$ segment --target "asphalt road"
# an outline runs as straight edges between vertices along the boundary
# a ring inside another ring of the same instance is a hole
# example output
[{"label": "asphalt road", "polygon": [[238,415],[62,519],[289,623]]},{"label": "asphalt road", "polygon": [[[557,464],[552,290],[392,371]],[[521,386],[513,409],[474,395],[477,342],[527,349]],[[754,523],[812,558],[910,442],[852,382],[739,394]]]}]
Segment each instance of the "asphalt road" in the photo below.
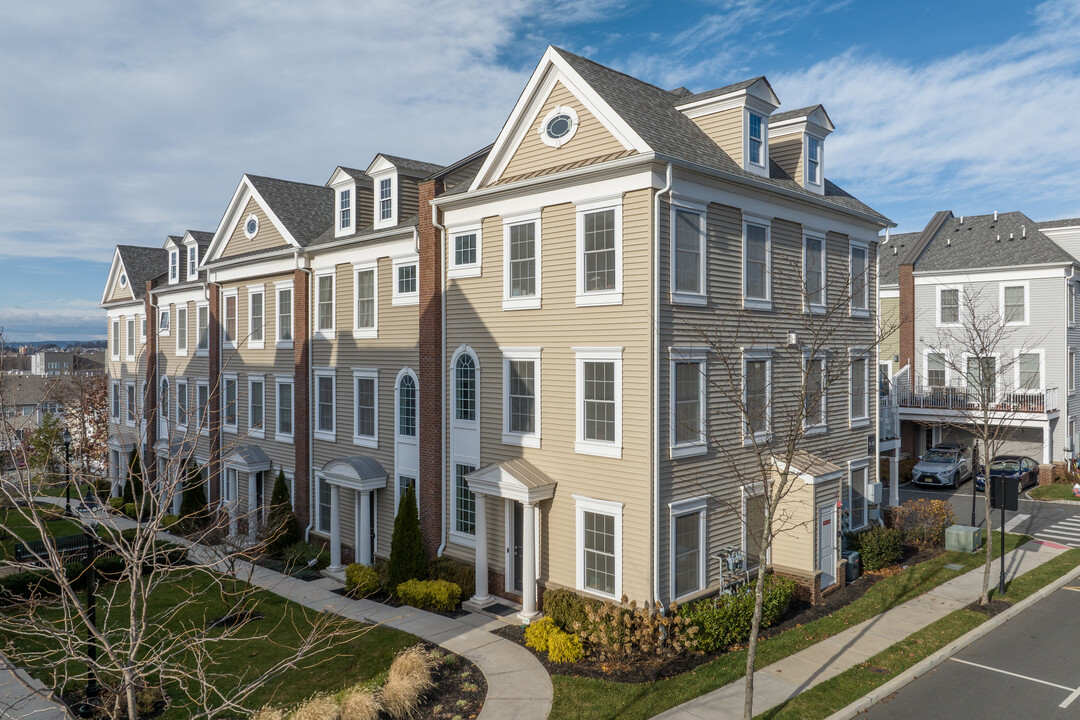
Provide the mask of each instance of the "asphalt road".
[{"label": "asphalt road", "polygon": [[[1006,530],[1031,535],[1039,539],[1073,547],[1080,547],[1080,501],[1076,506],[1030,500],[1024,493],[1020,498],[1018,511],[1005,513]],[[973,482],[969,481],[957,489],[916,486],[909,483],[900,488],[900,502],[916,498],[947,499],[951,501],[958,520],[961,524],[970,524],[972,514],[972,494]],[[981,492],[976,492],[975,513],[976,526],[984,525],[984,500]],[[1000,524],[1000,511],[994,511],[993,526],[996,530]]]},{"label": "asphalt road", "polygon": [[951,720],[999,720],[1023,718],[1080,718],[1080,647],[1077,618],[1080,613],[1080,580],[1076,580],[1037,603],[892,695],[856,717],[877,720],[907,720],[911,718],[947,718]]}]

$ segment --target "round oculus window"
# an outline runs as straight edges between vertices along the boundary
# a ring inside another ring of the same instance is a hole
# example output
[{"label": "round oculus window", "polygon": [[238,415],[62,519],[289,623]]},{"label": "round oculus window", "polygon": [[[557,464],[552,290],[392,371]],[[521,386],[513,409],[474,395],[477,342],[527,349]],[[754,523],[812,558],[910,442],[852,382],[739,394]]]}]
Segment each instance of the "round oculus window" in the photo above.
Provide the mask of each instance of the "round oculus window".
[{"label": "round oculus window", "polygon": [[127,283],[127,278],[126,274],[122,274],[119,278],[119,284],[121,288],[126,287]]},{"label": "round oculus window", "polygon": [[573,108],[566,106],[555,106],[544,118],[539,130],[541,140],[550,147],[558,148],[570,141],[575,134],[579,123],[578,115]]},{"label": "round oculus window", "polygon": [[247,238],[251,239],[257,234],[259,227],[259,219],[253,214],[246,219],[244,226],[244,232]]}]

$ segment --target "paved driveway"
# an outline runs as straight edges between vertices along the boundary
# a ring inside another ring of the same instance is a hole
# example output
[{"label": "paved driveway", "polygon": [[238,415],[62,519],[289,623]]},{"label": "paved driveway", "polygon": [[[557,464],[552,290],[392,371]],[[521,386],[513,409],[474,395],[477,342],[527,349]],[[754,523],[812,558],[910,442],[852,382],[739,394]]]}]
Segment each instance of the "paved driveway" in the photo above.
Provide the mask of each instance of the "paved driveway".
[{"label": "paved driveway", "polygon": [[1080,580],[1057,591],[958,653],[939,666],[858,716],[878,720],[898,720],[912,718],[948,718],[952,720],[990,720],[1024,718],[1080,718],[1080,622]]}]

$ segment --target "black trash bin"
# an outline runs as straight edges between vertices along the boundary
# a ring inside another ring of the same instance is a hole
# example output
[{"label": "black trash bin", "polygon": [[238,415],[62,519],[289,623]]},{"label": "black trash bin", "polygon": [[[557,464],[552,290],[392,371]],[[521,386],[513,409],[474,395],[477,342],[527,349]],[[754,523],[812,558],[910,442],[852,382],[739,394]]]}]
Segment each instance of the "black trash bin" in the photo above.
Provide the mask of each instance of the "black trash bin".
[{"label": "black trash bin", "polygon": [[861,576],[861,557],[859,551],[843,551],[842,556],[847,560],[846,571],[846,583],[850,584]]}]

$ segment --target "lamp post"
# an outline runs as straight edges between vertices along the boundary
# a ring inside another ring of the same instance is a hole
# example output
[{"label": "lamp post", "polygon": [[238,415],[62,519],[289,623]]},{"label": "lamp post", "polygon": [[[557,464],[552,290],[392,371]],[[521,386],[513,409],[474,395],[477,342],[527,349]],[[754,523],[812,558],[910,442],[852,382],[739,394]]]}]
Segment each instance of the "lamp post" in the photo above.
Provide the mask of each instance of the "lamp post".
[{"label": "lamp post", "polygon": [[100,687],[96,673],[97,644],[93,632],[96,627],[96,604],[97,574],[95,564],[97,553],[97,519],[92,516],[85,523],[85,533],[88,542],[86,559],[87,585],[86,595],[87,625],[87,681],[85,691],[86,699],[74,708],[80,717],[93,717],[101,706],[100,697]]},{"label": "lamp post", "polygon": [[73,516],[71,508],[71,497],[70,493],[71,487],[71,476],[70,453],[71,436],[69,430],[65,427],[62,437],[62,440],[65,452],[65,475],[66,479],[64,516],[70,517]]}]

